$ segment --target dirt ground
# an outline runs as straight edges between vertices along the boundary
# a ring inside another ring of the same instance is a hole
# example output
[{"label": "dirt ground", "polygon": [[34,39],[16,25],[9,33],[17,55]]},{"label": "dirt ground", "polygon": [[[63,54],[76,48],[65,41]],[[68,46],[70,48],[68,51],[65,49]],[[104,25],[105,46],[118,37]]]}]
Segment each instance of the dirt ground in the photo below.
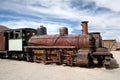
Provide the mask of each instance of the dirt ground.
[{"label": "dirt ground", "polygon": [[[114,69],[112,69],[108,70],[103,67],[101,68],[92,68],[76,67],[72,67],[61,65],[60,66],[53,64],[49,65],[45,65],[38,63],[33,63],[22,61],[9,60],[5,59],[0,59],[0,80],[120,80],[120,68]],[[120,52],[115,51],[111,53],[115,54],[114,55],[115,59],[117,59],[118,64],[120,64]]]}]

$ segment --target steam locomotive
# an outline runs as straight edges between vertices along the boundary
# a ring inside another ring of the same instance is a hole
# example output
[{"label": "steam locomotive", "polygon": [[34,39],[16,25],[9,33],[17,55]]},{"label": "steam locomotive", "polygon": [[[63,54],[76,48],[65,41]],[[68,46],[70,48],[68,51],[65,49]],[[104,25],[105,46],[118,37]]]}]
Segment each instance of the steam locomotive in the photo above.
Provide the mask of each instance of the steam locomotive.
[{"label": "steam locomotive", "polygon": [[68,29],[65,27],[60,28],[59,34],[52,35],[48,35],[47,32],[46,28],[42,26],[36,30],[31,28],[12,29],[3,31],[4,32],[0,32],[0,57],[3,58],[12,58],[22,60],[38,62],[46,64],[54,63],[59,64],[64,64],[73,66],[88,66],[86,67],[95,66],[105,66],[106,68],[110,66],[110,62],[112,57],[113,59],[113,55],[109,52],[107,48],[103,47],[102,46],[102,40],[101,36],[99,32],[88,33],[88,23],[87,21],[83,21],[81,25],[82,25],[82,33],[80,36],[79,34],[77,35],[68,34]]}]

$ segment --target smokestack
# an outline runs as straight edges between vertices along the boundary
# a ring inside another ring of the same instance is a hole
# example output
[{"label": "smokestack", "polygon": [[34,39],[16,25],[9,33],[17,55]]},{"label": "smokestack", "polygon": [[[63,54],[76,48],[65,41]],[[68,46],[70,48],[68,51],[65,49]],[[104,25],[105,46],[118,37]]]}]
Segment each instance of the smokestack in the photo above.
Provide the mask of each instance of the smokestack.
[{"label": "smokestack", "polygon": [[80,22],[83,24],[81,24],[82,28],[82,35],[87,35],[88,33],[88,21],[84,21]]}]

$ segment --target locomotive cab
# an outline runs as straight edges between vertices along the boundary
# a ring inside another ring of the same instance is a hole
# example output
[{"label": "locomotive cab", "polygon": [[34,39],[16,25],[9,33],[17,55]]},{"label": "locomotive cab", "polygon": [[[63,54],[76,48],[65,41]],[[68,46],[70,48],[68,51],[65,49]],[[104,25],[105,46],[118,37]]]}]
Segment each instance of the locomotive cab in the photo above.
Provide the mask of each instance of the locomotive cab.
[{"label": "locomotive cab", "polygon": [[[13,29],[5,31],[4,34],[6,37],[7,38],[9,39],[5,39],[8,40],[8,46],[6,49],[8,49],[8,51],[23,51],[23,46],[26,46],[27,44],[28,39],[33,35],[36,34],[36,30],[29,28],[25,28],[21,29]],[[6,41],[6,42],[7,42],[7,41]]]},{"label": "locomotive cab", "polygon": [[35,29],[27,28],[23,28],[19,29],[12,29],[4,31],[5,41],[5,50],[7,51],[7,55],[10,57],[15,58],[13,57],[17,58],[20,57],[21,53],[23,56],[24,52],[24,46],[28,45],[27,44],[28,39],[32,36],[36,34],[36,30]]}]

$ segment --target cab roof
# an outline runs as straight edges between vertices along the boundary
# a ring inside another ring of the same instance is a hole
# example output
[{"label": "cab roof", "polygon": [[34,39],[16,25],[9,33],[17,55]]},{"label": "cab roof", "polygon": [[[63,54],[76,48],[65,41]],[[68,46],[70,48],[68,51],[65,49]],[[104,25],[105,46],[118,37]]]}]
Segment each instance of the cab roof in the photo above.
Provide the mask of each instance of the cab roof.
[{"label": "cab roof", "polygon": [[23,31],[36,32],[37,32],[37,30],[32,28],[20,28],[16,29],[12,29],[2,31],[4,32],[7,32],[18,31],[22,30]]}]

